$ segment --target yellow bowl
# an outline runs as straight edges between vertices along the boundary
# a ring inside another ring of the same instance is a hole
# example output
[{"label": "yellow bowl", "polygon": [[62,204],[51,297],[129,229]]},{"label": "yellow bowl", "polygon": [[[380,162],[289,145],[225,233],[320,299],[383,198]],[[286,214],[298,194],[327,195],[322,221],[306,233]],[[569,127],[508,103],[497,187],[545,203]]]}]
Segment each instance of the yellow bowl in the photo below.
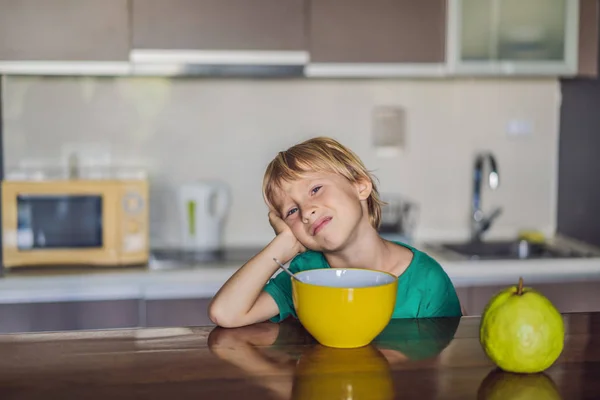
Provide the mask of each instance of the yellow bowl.
[{"label": "yellow bowl", "polygon": [[302,282],[292,278],[293,301],[299,320],[308,332],[320,343],[325,346],[340,348],[354,348],[368,345],[388,325],[393,313],[396,300],[398,280],[394,275],[374,270],[360,269],[327,268],[299,272],[296,275]]}]

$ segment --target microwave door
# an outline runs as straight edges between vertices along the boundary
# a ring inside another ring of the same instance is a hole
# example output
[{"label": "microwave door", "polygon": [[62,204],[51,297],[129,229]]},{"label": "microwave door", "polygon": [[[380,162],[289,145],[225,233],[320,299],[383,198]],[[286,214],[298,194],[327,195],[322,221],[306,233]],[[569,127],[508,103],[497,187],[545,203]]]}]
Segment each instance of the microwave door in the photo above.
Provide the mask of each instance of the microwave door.
[{"label": "microwave door", "polygon": [[103,247],[102,206],[102,196],[98,195],[18,195],[17,200],[17,246],[20,251],[51,249],[98,248]]}]

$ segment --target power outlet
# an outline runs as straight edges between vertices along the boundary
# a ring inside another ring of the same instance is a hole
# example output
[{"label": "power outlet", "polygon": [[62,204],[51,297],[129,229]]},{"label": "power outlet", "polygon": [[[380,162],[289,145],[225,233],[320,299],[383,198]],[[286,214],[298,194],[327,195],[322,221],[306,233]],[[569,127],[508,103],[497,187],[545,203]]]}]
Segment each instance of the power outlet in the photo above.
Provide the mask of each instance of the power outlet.
[{"label": "power outlet", "polygon": [[512,119],[507,122],[506,127],[506,132],[507,136],[511,137],[515,137],[532,136],[534,129],[533,123],[531,120],[521,119]]},{"label": "power outlet", "polygon": [[378,157],[385,158],[397,157],[406,144],[406,112],[402,107],[394,106],[376,106],[372,112],[372,144]]}]

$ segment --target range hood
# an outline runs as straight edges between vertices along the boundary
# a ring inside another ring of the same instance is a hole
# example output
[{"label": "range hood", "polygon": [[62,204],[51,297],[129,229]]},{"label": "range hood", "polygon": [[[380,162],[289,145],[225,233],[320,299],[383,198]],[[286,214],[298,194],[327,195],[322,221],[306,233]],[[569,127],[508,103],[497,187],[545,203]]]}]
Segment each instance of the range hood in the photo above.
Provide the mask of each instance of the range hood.
[{"label": "range hood", "polygon": [[305,68],[310,59],[308,51],[267,51],[171,50],[138,49],[130,51],[130,61],[37,61],[33,60],[13,61],[0,61],[0,74],[15,75],[57,75],[90,76],[202,76],[279,77],[303,77]]},{"label": "range hood", "polygon": [[236,51],[228,50],[224,51],[218,50],[133,49],[130,54],[131,69],[132,75],[173,76],[188,76],[192,75],[223,76],[303,76],[305,67],[310,59],[308,51],[268,51],[252,50]]},{"label": "range hood", "polygon": [[95,76],[123,76],[130,75],[131,66],[129,62],[124,61],[48,61],[25,60],[21,61],[0,61],[0,74],[13,75],[42,75]]}]

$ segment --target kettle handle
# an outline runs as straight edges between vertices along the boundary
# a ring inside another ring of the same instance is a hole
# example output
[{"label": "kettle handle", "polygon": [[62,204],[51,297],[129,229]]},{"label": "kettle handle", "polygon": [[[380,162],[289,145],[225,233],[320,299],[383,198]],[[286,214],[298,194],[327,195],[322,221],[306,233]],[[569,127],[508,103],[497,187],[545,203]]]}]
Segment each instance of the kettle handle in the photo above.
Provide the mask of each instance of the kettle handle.
[{"label": "kettle handle", "polygon": [[212,184],[215,194],[214,198],[216,203],[214,208],[215,212],[214,216],[219,219],[224,218],[229,208],[231,201],[231,196],[229,188],[226,184],[216,182]]}]

